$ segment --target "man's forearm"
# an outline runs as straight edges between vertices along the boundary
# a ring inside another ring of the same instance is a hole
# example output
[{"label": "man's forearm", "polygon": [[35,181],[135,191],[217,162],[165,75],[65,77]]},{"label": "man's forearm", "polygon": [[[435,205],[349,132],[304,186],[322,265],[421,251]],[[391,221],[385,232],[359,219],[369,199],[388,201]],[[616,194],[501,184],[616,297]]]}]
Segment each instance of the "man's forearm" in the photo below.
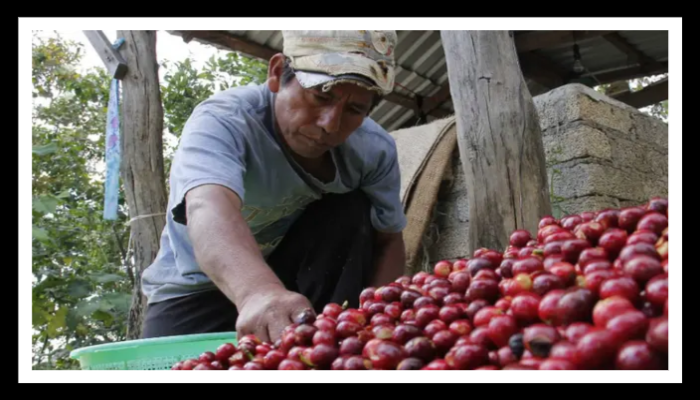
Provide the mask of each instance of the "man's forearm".
[{"label": "man's forearm", "polygon": [[375,272],[371,282],[371,286],[378,287],[392,282],[404,274],[404,270],[406,261],[405,256],[405,248],[402,233],[389,234],[377,232],[377,236],[375,248]]},{"label": "man's forearm", "polygon": [[194,247],[195,256],[202,270],[239,309],[249,295],[266,287],[275,287],[284,288],[283,284],[267,264],[262,256],[257,244],[240,212],[240,199],[228,189],[213,184],[192,189],[187,196],[187,210],[188,232]]}]

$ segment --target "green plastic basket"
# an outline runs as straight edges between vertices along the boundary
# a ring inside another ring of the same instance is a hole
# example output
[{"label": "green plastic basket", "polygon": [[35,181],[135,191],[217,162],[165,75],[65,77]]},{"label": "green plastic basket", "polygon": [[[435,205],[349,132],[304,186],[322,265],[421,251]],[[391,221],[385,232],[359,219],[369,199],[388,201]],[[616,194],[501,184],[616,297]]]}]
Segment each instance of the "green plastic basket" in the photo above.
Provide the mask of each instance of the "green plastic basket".
[{"label": "green plastic basket", "polygon": [[209,333],[144,339],[105,344],[82,348],[71,352],[71,358],[79,360],[82,370],[169,370],[177,362],[193,358],[198,358],[200,354],[206,351],[215,352],[218,347],[225,343],[231,343],[237,346],[237,337],[235,332],[225,332],[221,333]]}]

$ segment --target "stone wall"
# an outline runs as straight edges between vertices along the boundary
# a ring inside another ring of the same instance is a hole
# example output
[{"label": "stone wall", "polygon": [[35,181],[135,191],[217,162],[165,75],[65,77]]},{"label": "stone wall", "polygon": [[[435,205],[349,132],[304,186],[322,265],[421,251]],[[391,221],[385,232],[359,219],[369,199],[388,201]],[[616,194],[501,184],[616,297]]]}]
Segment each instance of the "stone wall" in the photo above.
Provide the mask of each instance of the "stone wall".
[{"label": "stone wall", "polygon": [[[548,167],[550,186],[554,200],[553,209],[555,215],[624,207],[643,203],[652,196],[668,196],[668,126],[663,122],[580,84],[571,84],[534,97],[539,115]],[[452,174],[446,176],[435,212],[432,229],[426,236],[426,258],[431,264],[441,259],[452,259],[465,256],[468,250],[469,207],[464,175],[457,149],[453,157]]]}]

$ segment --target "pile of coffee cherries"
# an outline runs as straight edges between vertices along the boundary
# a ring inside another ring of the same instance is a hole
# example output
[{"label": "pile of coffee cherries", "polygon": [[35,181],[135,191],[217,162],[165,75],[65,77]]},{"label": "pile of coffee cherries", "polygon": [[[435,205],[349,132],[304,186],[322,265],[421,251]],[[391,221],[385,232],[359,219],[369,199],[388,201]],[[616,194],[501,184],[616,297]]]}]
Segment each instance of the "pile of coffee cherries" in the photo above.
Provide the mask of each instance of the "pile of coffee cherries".
[{"label": "pile of coffee cherries", "polygon": [[519,229],[511,233],[509,246],[503,251],[481,248],[470,258],[438,262],[431,271],[401,277],[386,286],[365,288],[360,295],[360,309],[329,303],[318,316],[311,309],[301,313],[276,343],[263,343],[252,335],[242,336],[236,345],[228,343],[195,359],[179,362],[171,368],[177,370],[304,370],[308,369],[363,370],[375,369],[390,370],[418,369],[435,370],[503,369],[573,370],[578,369],[668,369],[668,201],[663,198],[653,198],[641,206],[581,213],[556,219],[550,216],[541,219],[537,233]]}]

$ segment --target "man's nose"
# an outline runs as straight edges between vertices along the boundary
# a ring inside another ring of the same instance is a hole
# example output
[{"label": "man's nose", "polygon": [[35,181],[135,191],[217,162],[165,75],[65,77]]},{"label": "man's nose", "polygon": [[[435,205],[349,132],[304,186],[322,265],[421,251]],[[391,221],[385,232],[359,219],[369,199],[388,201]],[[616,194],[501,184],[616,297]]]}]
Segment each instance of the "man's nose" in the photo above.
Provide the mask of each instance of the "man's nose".
[{"label": "man's nose", "polygon": [[338,132],[340,127],[342,115],[342,106],[337,106],[326,107],[322,112],[319,118],[319,126],[324,129],[328,133],[334,134]]}]

